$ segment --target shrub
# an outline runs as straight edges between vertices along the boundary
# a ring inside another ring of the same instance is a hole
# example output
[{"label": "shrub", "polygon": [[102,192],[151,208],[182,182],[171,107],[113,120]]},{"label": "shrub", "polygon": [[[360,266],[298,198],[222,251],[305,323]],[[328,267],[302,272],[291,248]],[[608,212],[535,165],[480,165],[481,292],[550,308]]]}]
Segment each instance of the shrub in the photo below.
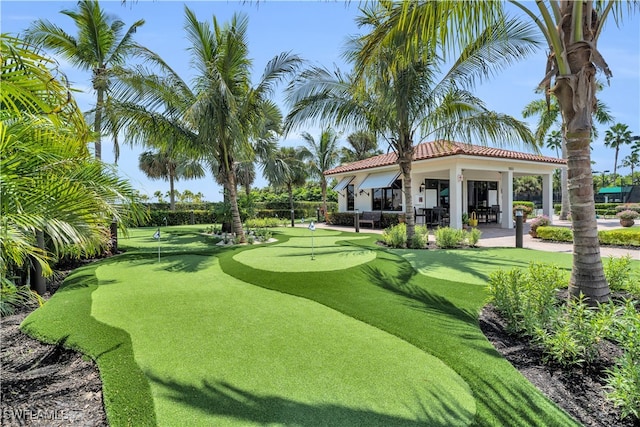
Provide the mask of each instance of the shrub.
[{"label": "shrub", "polygon": [[427,227],[423,225],[415,225],[415,231],[411,243],[411,247],[415,249],[422,249],[426,247],[428,243],[429,236],[429,232]]},{"label": "shrub", "polygon": [[538,227],[545,226],[549,226],[551,225],[551,221],[549,217],[545,215],[539,215],[530,222],[530,229],[529,234],[534,237],[537,237],[537,233],[536,231]]},{"label": "shrub", "polygon": [[382,234],[382,239],[385,244],[391,247],[396,248],[404,248],[407,240],[406,225],[405,223],[401,223],[394,226],[385,229]]},{"label": "shrub", "polygon": [[637,211],[628,209],[627,210],[619,211],[616,215],[617,218],[622,219],[635,219],[639,217],[640,215]]},{"label": "shrub", "polygon": [[437,247],[445,249],[450,248],[457,248],[462,246],[466,242],[466,238],[467,234],[464,230],[447,227],[438,227],[435,231],[435,242]]},{"label": "shrub", "polygon": [[537,237],[538,237],[544,240],[547,240],[563,242],[573,242],[573,234],[572,230],[566,227],[546,226],[540,226],[536,228]]},{"label": "shrub", "polygon": [[618,205],[615,208],[616,212],[619,213],[623,211],[630,210],[640,214],[640,204],[636,203],[628,203],[624,204]]},{"label": "shrub", "polygon": [[611,369],[607,371],[608,376],[606,380],[605,389],[609,390],[606,394],[607,399],[613,402],[614,406],[619,407],[621,412],[621,418],[625,418],[631,415],[637,419],[640,417],[640,363],[629,354],[625,353],[622,357],[618,359],[615,366]]},{"label": "shrub", "polygon": [[603,339],[607,338],[613,325],[616,309],[614,304],[606,304],[596,307],[588,306],[582,293],[578,299],[571,299],[555,311],[547,328],[536,329],[536,338],[542,347],[547,361],[552,360],[564,366],[589,364],[595,361],[599,353],[599,346]]},{"label": "shrub", "polygon": [[490,274],[488,285],[489,298],[496,308],[504,317],[507,322],[507,328],[510,332],[521,333],[532,336],[537,329],[545,329],[553,312],[557,290],[567,284],[567,274],[554,265],[535,263],[531,263],[527,269],[498,270]]},{"label": "shrub", "polygon": [[630,273],[631,275],[631,258],[629,255],[617,258],[615,257],[609,257],[604,266],[604,273],[611,290],[617,290],[615,291],[624,290],[627,286],[627,282],[631,280]]},{"label": "shrub", "polygon": [[467,236],[467,238],[469,246],[476,247],[478,242],[479,241],[482,234],[482,233],[479,229],[475,228],[469,230]]},{"label": "shrub", "polygon": [[640,227],[623,228],[610,230],[600,230],[598,233],[599,240],[601,244],[617,245],[622,246],[631,246],[636,247],[640,246]]},{"label": "shrub", "polygon": [[272,228],[281,226],[287,223],[287,220],[283,220],[282,218],[272,217],[267,218],[261,218],[249,219],[245,222],[246,228]]}]

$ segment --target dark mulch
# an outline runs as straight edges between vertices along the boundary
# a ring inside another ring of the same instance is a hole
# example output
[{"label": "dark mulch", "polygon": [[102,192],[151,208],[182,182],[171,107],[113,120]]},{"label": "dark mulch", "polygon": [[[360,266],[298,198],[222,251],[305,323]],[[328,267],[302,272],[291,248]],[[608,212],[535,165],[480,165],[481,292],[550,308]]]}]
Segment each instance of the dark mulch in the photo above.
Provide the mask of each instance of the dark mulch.
[{"label": "dark mulch", "polygon": [[[19,326],[33,308],[26,307],[15,314],[0,319],[0,371],[1,375],[0,388],[0,426],[89,426],[108,426],[102,398],[102,385],[96,363],[79,353],[56,345],[43,344],[21,332]],[[43,296],[46,301],[70,271],[66,271],[56,276],[56,280],[48,284],[48,292]]]},{"label": "dark mulch", "polygon": [[599,365],[583,368],[577,367],[569,369],[556,365],[543,363],[543,354],[539,349],[531,345],[528,340],[509,334],[505,331],[505,323],[493,306],[489,305],[482,310],[480,317],[480,327],[488,339],[501,354],[533,384],[547,396],[585,426],[595,426],[602,427],[619,426],[623,427],[640,426],[640,423],[630,418],[620,420],[620,412],[606,399],[604,390],[605,378],[603,370],[612,366],[615,360],[621,353],[617,347],[609,342],[600,349]]}]

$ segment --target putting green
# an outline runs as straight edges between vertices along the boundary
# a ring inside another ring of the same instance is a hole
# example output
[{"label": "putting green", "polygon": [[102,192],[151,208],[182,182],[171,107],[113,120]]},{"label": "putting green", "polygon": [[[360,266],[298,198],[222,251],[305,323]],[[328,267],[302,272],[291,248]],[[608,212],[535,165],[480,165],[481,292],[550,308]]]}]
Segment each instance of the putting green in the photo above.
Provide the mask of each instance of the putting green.
[{"label": "putting green", "polygon": [[355,237],[350,237],[320,234],[315,234],[312,239],[311,232],[307,230],[307,236],[292,237],[285,242],[238,253],[234,256],[235,260],[253,268],[270,271],[281,272],[298,272],[342,270],[366,263],[376,258],[376,253],[371,249],[348,245],[341,245],[337,242],[349,240],[365,239],[369,236]]},{"label": "putting green", "polygon": [[[165,258],[160,263],[149,260],[123,260],[98,267],[96,273],[101,285],[92,294],[92,316],[101,322],[125,330],[131,337],[136,362],[150,380],[158,425],[264,425],[268,424],[303,425],[470,425],[475,414],[475,401],[467,384],[441,361],[399,338],[312,301],[249,285],[223,273],[214,256],[185,255]],[[246,252],[251,253],[264,250],[257,248]]]}]

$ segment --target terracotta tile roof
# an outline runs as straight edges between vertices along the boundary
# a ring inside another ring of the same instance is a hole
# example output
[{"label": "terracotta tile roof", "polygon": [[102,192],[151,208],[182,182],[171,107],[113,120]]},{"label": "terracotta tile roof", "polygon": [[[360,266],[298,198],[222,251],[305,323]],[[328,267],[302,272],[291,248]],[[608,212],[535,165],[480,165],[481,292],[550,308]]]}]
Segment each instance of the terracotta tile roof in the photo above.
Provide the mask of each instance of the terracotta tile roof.
[{"label": "terracotta tile roof", "polygon": [[[519,160],[558,164],[566,164],[565,160],[557,158],[501,149],[487,146],[482,146],[450,141],[439,140],[432,142],[427,142],[416,145],[412,160],[416,161],[439,158],[457,155],[464,155],[480,157]],[[397,156],[394,152],[342,165],[330,170],[324,172],[325,175],[330,175],[347,172],[351,172],[396,164]]]}]

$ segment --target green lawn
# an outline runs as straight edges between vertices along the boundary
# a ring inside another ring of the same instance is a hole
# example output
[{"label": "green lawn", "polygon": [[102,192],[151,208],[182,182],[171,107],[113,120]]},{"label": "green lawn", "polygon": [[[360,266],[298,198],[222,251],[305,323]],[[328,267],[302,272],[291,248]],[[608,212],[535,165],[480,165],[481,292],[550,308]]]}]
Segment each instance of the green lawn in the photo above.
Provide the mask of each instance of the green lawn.
[{"label": "green lawn", "polygon": [[492,348],[479,329],[476,316],[487,298],[483,286],[491,270],[528,265],[529,260],[551,261],[569,269],[571,256],[518,249],[484,249],[449,251],[389,251],[377,247],[374,235],[318,230],[313,234],[314,260],[311,256],[311,232],[305,228],[276,230],[276,243],[220,249],[196,227],[173,227],[162,231],[160,263],[157,258],[158,242],[152,239],[153,229],[133,230],[130,237],[119,239],[127,253],[77,270],[47,304],[27,317],[22,329],[49,342],[65,341],[65,345],[82,350],[97,361],[103,379],[105,404],[111,425],[433,425],[575,425],[566,414],[545,398]]}]

